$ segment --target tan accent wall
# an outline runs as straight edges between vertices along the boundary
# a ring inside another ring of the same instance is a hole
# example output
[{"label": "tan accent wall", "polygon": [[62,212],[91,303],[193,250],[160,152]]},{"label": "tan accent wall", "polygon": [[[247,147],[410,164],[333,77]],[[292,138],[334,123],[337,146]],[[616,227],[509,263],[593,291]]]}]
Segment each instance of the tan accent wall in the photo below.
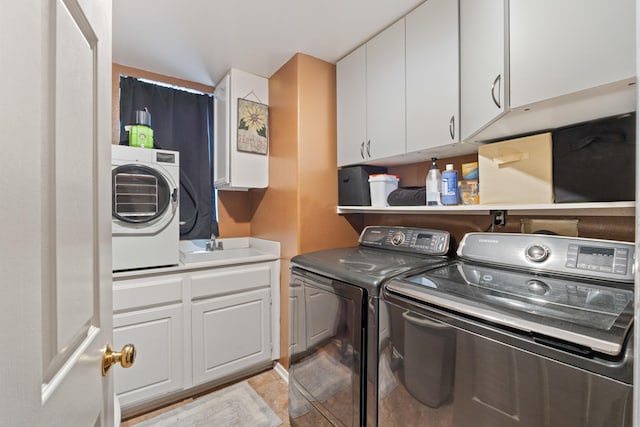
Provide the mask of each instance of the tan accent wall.
[{"label": "tan accent wall", "polygon": [[281,258],[288,259],[298,251],[298,207],[297,203],[298,149],[298,90],[297,85],[298,63],[294,57],[279,69],[269,80],[269,187],[264,190],[250,190],[255,210],[251,225],[251,236],[279,241],[281,245]]},{"label": "tan accent wall", "polygon": [[253,213],[250,196],[248,192],[238,191],[218,191],[218,217],[220,238],[246,237],[250,235],[251,218]]},{"label": "tan accent wall", "polygon": [[288,366],[289,294],[289,269],[291,257],[303,252],[357,244],[358,232],[346,218],[336,214],[337,199],[335,66],[307,55],[296,54],[269,79],[270,115],[270,165],[269,188],[262,191],[251,191],[255,212],[251,221],[251,236],[281,241],[281,339],[280,348],[282,365]]},{"label": "tan accent wall", "polygon": [[300,232],[298,249],[300,253],[342,246],[352,246],[357,244],[358,233],[345,218],[336,214],[338,202],[337,148],[336,111],[336,73],[334,65],[306,55],[298,54],[299,69],[298,78],[299,97],[298,174],[299,178],[298,193]]},{"label": "tan accent wall", "polygon": [[289,296],[288,285],[289,260],[298,250],[298,203],[297,199],[298,151],[298,92],[297,83],[298,63],[295,56],[276,72],[269,80],[269,118],[270,124],[269,147],[269,187],[264,191],[251,191],[256,209],[251,226],[251,236],[280,241],[281,247],[280,302],[280,361],[283,366],[288,367]]}]

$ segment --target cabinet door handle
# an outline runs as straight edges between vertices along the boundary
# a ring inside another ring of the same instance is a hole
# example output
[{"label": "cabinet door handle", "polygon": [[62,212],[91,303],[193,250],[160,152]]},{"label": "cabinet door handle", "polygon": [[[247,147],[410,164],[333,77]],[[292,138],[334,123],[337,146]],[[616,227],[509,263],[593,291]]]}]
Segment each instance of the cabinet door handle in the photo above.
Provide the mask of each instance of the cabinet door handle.
[{"label": "cabinet door handle", "polygon": [[362,159],[364,159],[365,158],[364,153],[364,143],[365,145],[364,140],[361,144],[360,149],[360,151]]},{"label": "cabinet door handle", "polygon": [[455,116],[452,116],[450,120],[449,126],[449,130],[451,138],[453,141],[455,138]]},{"label": "cabinet door handle", "polygon": [[501,74],[499,74],[495,79],[493,82],[491,89],[491,94],[493,101],[498,108],[501,108],[501,105],[499,99],[497,99],[495,95],[495,89],[497,84],[498,88],[498,98],[500,98],[501,80]]},{"label": "cabinet door handle", "polygon": [[370,140],[368,140],[366,145],[366,149],[367,155],[370,159],[371,156],[370,151]]}]

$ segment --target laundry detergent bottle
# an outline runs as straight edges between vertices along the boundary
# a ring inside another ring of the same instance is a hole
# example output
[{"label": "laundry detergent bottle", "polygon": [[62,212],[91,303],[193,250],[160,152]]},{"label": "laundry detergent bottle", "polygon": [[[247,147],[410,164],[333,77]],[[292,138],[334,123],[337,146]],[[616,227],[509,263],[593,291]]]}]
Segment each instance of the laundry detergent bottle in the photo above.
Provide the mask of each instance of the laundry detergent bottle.
[{"label": "laundry detergent bottle", "polygon": [[458,173],[453,168],[453,164],[447,164],[445,170],[442,174],[442,205],[458,205]]},{"label": "laundry detergent bottle", "polygon": [[440,191],[441,187],[441,173],[436,163],[437,158],[433,157],[432,160],[432,165],[427,174],[426,179],[426,206],[434,206],[441,205]]}]

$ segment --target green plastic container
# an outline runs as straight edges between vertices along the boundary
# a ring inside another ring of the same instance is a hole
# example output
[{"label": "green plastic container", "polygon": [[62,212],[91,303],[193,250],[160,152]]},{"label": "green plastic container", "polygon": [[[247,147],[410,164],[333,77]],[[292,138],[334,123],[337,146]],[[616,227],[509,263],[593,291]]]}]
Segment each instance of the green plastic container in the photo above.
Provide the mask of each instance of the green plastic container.
[{"label": "green plastic container", "polygon": [[149,127],[142,125],[132,125],[129,130],[129,146],[144,148],[154,148],[153,130]]}]

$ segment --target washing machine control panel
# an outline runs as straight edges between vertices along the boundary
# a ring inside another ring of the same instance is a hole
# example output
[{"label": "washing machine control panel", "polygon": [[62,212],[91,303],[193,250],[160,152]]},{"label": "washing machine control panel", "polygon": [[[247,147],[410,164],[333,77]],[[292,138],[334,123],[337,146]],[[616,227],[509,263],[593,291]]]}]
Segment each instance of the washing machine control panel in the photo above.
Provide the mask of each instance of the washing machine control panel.
[{"label": "washing machine control panel", "polygon": [[559,236],[507,233],[468,233],[462,240],[458,249],[458,254],[461,258],[495,264],[536,269],[557,273],[628,282],[634,282],[634,244],[627,242]]},{"label": "washing machine control panel", "polygon": [[438,230],[404,227],[374,226],[369,226],[364,229],[360,237],[360,245],[410,252],[438,256],[447,254],[449,250],[450,236],[447,231]]}]

